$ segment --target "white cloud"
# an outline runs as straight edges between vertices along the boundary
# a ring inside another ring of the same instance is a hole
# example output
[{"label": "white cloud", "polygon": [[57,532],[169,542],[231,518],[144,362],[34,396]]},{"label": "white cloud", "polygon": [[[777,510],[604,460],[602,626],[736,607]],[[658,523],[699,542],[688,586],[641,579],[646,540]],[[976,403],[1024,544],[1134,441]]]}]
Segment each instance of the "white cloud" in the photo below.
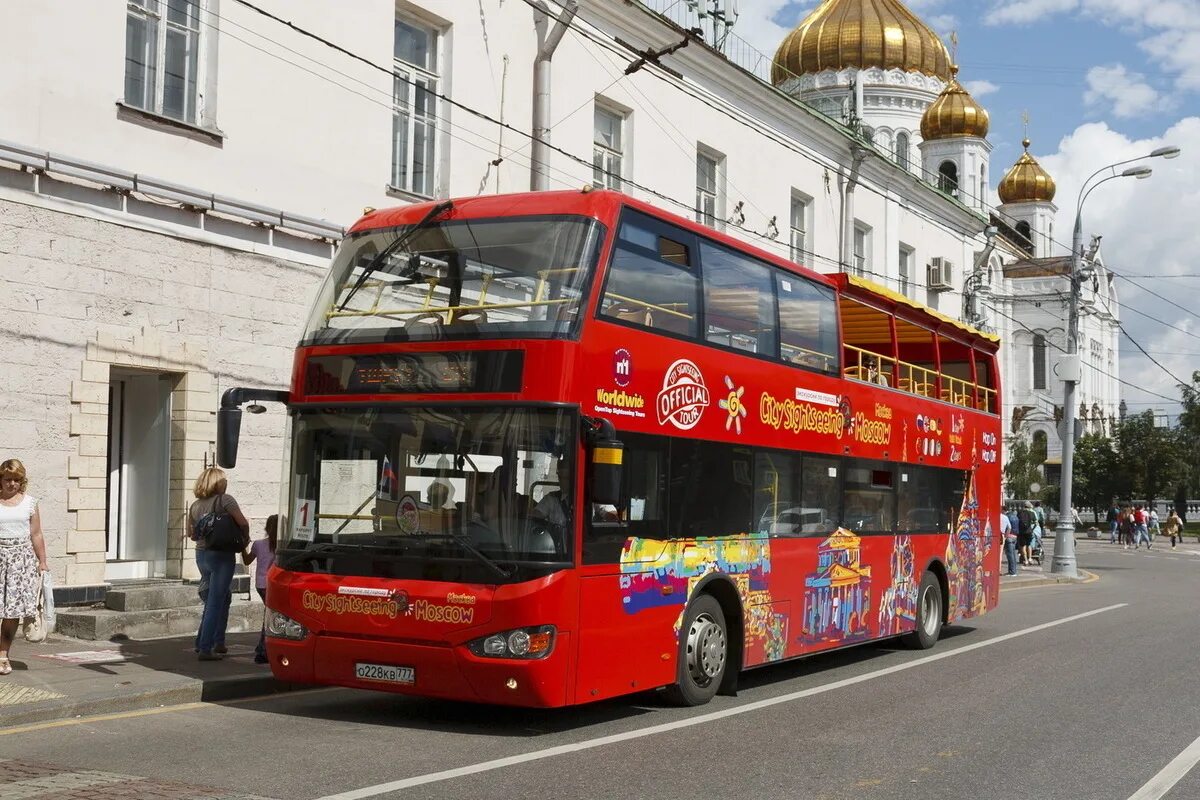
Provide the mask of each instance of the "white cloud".
[{"label": "white cloud", "polygon": [[986,80],[976,80],[974,81],[967,81],[963,83],[964,88],[976,99],[995,93],[1001,88],[998,85]]},{"label": "white cloud", "polygon": [[[1073,227],[1075,207],[1081,185],[1098,167],[1148,154],[1156,148],[1170,143],[1185,148],[1182,156],[1173,160],[1154,159],[1141,162],[1155,170],[1149,179],[1116,178],[1089,195],[1083,216],[1084,242],[1093,234],[1103,234],[1103,258],[1112,271],[1134,275],[1167,275],[1196,274],[1194,253],[1200,252],[1200,227],[1193,224],[1179,210],[1200,207],[1200,153],[1188,146],[1200,140],[1200,117],[1185,117],[1157,137],[1134,141],[1100,123],[1083,124],[1061,141],[1057,153],[1037,158],[1058,183],[1057,203],[1060,209],[1055,226],[1057,239],[1066,239]],[[1155,355],[1162,364],[1180,377],[1188,377],[1200,359],[1200,338],[1200,320],[1122,279],[1116,280],[1123,326],[1141,345],[1153,353],[1161,351],[1177,355]],[[1121,357],[1120,377],[1134,384],[1172,398],[1179,397],[1174,381],[1140,354]],[[1166,281],[1136,278],[1137,283],[1186,307],[1194,305],[1186,297],[1200,282],[1187,280]],[[1131,404],[1156,400],[1152,396],[1124,386],[1121,393]],[[1164,327],[1163,321],[1183,329],[1187,334]],[[1126,341],[1121,350],[1137,350]],[[1147,406],[1131,405],[1135,412]]]},{"label": "white cloud", "polygon": [[983,16],[986,22],[994,25],[1031,23],[1057,14],[1080,13],[1096,19],[1109,26],[1131,32],[1140,37],[1139,46],[1157,61],[1157,66],[1167,73],[1175,75],[1178,87],[1187,90],[1200,90],[1200,4],[1192,0],[992,0],[992,8]]},{"label": "white cloud", "polygon": [[1090,107],[1108,110],[1118,118],[1131,118],[1166,108],[1167,104],[1159,92],[1147,83],[1143,75],[1130,72],[1121,63],[1108,66],[1097,66],[1090,69],[1086,76],[1087,88],[1083,98]]}]

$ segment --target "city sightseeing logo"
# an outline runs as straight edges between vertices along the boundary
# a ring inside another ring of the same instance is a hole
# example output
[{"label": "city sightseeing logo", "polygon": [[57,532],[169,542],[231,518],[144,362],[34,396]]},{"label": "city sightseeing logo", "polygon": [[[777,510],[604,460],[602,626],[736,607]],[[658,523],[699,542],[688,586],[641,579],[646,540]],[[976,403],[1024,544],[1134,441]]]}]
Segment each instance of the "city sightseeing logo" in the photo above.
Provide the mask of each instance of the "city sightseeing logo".
[{"label": "city sightseeing logo", "polygon": [[710,395],[700,370],[694,363],[686,359],[679,359],[670,366],[664,376],[662,389],[657,397],[658,422],[661,426],[667,422],[682,430],[689,430],[697,425],[705,409],[710,403]]},{"label": "city sightseeing logo", "polygon": [[728,415],[725,424],[726,431],[735,426],[737,434],[742,434],[742,419],[748,417],[748,412],[741,399],[745,391],[744,387],[735,387],[735,383],[730,376],[725,376],[724,381],[729,392],[726,398],[719,401],[719,407],[727,411]]}]

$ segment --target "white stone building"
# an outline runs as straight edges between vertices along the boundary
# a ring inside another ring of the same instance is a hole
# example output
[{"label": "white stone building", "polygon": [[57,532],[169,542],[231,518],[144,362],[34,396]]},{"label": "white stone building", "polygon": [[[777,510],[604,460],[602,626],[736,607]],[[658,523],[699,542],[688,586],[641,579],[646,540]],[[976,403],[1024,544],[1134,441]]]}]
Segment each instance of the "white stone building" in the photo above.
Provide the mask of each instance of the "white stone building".
[{"label": "white stone building", "polygon": [[[179,535],[193,477],[211,458],[218,393],[232,385],[285,386],[308,300],[338,237],[363,209],[430,198],[528,190],[534,177],[531,137],[539,49],[549,65],[546,183],[552,189],[599,182],[701,220],[821,271],[853,270],[953,316],[964,313],[964,281],[973,287],[972,309],[1007,337],[1005,376],[1024,370],[1020,339],[996,310],[1024,320],[1028,305],[1007,298],[1019,290],[1001,262],[1034,257],[1017,235],[989,239],[987,115],[957,84],[943,43],[896,0],[827,0],[874,26],[903,22],[900,50],[860,46],[855,63],[808,65],[798,33],[781,47],[774,82],[655,12],[659,4],[584,0],[555,48],[558,3],[533,0],[362,0],[336,9],[316,0],[151,0],[73,5],[69,16],[52,4],[15,0],[5,12],[22,23],[0,27],[0,102],[0,294],[0,339],[5,347],[4,454],[25,460],[41,504],[58,582],[81,589],[123,576],[193,574]],[[284,421],[269,414],[248,425],[233,488],[257,526],[276,507]],[[1083,393],[1110,415],[1108,392]],[[86,71],[61,52],[88,52]],[[1005,381],[1007,410],[1020,379]]]}]

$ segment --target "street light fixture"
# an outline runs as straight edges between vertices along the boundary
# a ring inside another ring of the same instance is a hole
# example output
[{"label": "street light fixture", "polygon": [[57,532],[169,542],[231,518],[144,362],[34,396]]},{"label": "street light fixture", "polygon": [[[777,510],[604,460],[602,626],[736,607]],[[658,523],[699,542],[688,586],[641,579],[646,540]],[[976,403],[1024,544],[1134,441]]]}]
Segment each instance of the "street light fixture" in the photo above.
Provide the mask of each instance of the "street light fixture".
[{"label": "street light fixture", "polygon": [[[1084,279],[1082,267],[1082,208],[1091,191],[1106,182],[1117,178],[1132,177],[1140,180],[1150,177],[1152,169],[1144,166],[1128,168],[1118,174],[1116,167],[1150,158],[1172,159],[1180,155],[1180,147],[1165,146],[1156,149],[1147,155],[1114,163],[1097,170],[1082,185],[1076,211],[1069,276],[1071,285],[1066,352],[1061,377],[1064,381],[1064,396],[1062,442],[1063,446],[1060,497],[1059,520],[1056,530],[1051,572],[1073,577],[1078,575],[1075,550],[1072,493],[1074,442],[1074,410],[1076,406],[1076,386],[1080,377],[1080,362],[1078,354],[1078,327],[1081,284]],[[1093,184],[1092,180],[1106,170],[1111,173]]]}]

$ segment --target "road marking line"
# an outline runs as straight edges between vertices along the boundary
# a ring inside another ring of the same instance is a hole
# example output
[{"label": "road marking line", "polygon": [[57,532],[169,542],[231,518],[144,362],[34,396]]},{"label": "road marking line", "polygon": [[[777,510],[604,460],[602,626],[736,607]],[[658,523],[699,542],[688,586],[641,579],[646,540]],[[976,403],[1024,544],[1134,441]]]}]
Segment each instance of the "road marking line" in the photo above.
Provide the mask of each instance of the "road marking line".
[{"label": "road marking line", "polygon": [[1200,760],[1200,736],[1182,752],[1128,799],[1131,800],[1158,800],[1166,795],[1176,783],[1186,775]]},{"label": "road marking line", "polygon": [[507,767],[687,728],[836,690],[911,669],[922,665],[968,653],[979,649],[1128,606],[1128,603],[1119,603],[1070,616],[978,642],[830,683],[684,719],[574,743],[561,745],[457,768],[416,776],[326,796],[318,800],[361,800],[405,789],[499,769]]}]

